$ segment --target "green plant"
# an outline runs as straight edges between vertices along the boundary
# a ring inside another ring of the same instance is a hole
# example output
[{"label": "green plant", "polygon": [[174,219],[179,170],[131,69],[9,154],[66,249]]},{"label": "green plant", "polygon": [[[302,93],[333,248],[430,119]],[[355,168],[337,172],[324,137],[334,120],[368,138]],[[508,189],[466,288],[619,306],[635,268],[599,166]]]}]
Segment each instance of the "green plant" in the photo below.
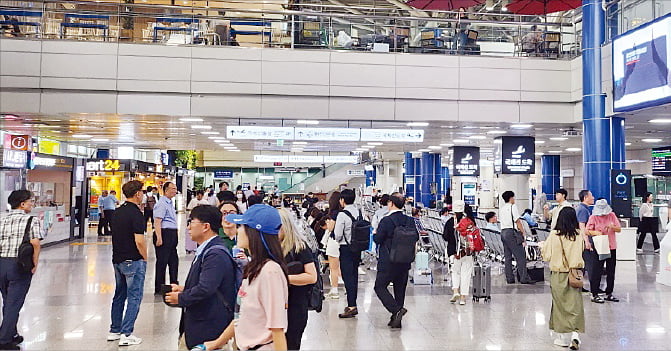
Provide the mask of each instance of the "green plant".
[{"label": "green plant", "polygon": [[195,169],[197,165],[197,161],[198,153],[193,150],[175,150],[175,165],[179,167],[190,169]]}]

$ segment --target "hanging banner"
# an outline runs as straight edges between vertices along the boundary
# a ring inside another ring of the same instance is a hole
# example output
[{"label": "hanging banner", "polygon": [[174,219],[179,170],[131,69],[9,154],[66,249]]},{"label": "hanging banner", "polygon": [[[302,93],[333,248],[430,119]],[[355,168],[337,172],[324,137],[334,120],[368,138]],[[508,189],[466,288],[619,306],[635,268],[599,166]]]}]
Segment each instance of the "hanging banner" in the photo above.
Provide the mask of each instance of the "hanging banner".
[{"label": "hanging banner", "polygon": [[455,146],[453,149],[453,176],[474,176],[476,177],[480,175],[480,148],[478,147]]},{"label": "hanging banner", "polygon": [[495,152],[495,172],[505,174],[535,174],[535,138],[523,136],[505,136],[494,139],[498,148]]}]

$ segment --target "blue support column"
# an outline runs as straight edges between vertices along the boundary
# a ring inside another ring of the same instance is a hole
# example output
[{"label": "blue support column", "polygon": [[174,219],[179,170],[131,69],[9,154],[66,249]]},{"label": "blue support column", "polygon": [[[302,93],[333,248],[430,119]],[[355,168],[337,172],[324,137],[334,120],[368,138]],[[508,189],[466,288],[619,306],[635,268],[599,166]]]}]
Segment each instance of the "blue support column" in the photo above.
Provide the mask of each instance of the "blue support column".
[{"label": "blue support column", "polygon": [[441,167],[441,154],[432,154],[434,159],[433,176],[433,181],[436,185],[436,195],[433,196],[436,201],[442,199],[444,192],[441,191],[441,180],[442,176]]},{"label": "blue support column", "polygon": [[610,117],[611,125],[611,133],[612,141],[611,145],[612,163],[612,169],[625,169],[626,162],[625,133],[625,125],[624,118],[620,117]]},{"label": "blue support column", "polygon": [[405,156],[405,160],[404,164],[405,172],[404,178],[405,188],[405,196],[414,196],[415,190],[415,162],[412,157],[412,153],[406,151]]},{"label": "blue support column", "polygon": [[419,158],[414,158],[414,167],[415,171],[414,175],[415,183],[414,192],[412,195],[416,203],[421,201],[421,192],[420,188],[422,179],[421,178],[421,157]]},{"label": "blue support column", "polygon": [[541,178],[542,192],[546,194],[548,200],[555,200],[555,191],[560,188],[560,155],[543,155],[541,158]]},{"label": "blue support column", "polygon": [[[624,134],[622,122],[619,118],[609,118],[605,116],[605,96],[602,92],[601,61],[601,46],[604,42],[605,32],[605,14],[601,6],[601,0],[583,0],[583,24],[582,47],[583,79],[583,121],[584,133],[583,137],[584,187],[592,192],[596,198],[603,197],[610,201],[610,170],[622,168],[624,159]],[[615,127],[619,133],[614,133]],[[617,151],[615,156],[613,151]]]},{"label": "blue support column", "polygon": [[441,170],[441,193],[444,195],[449,195],[449,191],[451,184],[450,185],[451,180],[449,171],[449,167],[442,167]]},{"label": "blue support column", "polygon": [[428,207],[433,197],[430,191],[430,185],[433,181],[434,177],[434,171],[433,169],[435,164],[433,159],[432,154],[423,151],[421,159],[421,174],[420,195],[421,201],[425,207]]}]

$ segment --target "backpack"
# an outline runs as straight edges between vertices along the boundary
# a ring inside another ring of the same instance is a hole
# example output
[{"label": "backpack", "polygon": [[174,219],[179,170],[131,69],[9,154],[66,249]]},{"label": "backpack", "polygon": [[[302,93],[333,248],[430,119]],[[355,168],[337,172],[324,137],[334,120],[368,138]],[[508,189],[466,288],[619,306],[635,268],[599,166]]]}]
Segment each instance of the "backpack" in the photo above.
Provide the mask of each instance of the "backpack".
[{"label": "backpack", "polygon": [[27,222],[24,232],[23,239],[18,249],[17,262],[21,270],[25,272],[30,272],[34,267],[34,263],[33,259],[34,253],[34,248],[30,241],[30,231],[33,218],[34,217],[30,216]]},{"label": "backpack", "polygon": [[415,258],[415,244],[420,238],[413,220],[411,227],[407,225],[409,217],[404,214],[405,224],[401,225],[394,223],[396,225],[393,231],[393,236],[391,241],[391,245],[389,258],[391,263],[412,263]]},{"label": "backpack", "polygon": [[368,250],[370,246],[371,224],[369,221],[363,219],[361,211],[359,209],[359,216],[355,219],[350,212],[345,210],[346,211],[342,211],[352,220],[351,233],[351,243],[347,241],[346,235],[344,237],[346,242],[350,249],[353,253],[358,254],[362,251]]},{"label": "backpack", "polygon": [[310,290],[308,293],[308,310],[313,310],[318,313],[322,311],[323,300],[325,299],[324,294],[323,283],[323,279],[321,274],[321,270],[319,256],[319,250],[314,250],[316,251],[312,251],[313,257],[314,262],[317,274],[317,281],[311,285]]},{"label": "backpack", "polygon": [[[236,297],[242,283],[242,278],[243,274],[242,270],[238,264],[234,259],[231,253],[225,246],[219,245],[214,245],[206,250],[200,257],[201,261],[202,262],[207,254],[213,249],[217,249],[221,251],[224,251],[229,258],[232,264],[234,271],[234,286]],[[224,305],[227,310],[232,313],[234,312],[234,307],[226,299],[217,287],[216,293],[218,297]]]},{"label": "backpack", "polygon": [[[467,241],[467,251],[471,251],[469,252],[472,253],[478,252],[484,250],[484,241],[481,234],[480,230],[471,220],[465,217],[461,221],[467,220],[467,222],[460,222],[458,227],[463,231],[458,234],[465,237]],[[462,223],[470,223],[463,229]]]}]

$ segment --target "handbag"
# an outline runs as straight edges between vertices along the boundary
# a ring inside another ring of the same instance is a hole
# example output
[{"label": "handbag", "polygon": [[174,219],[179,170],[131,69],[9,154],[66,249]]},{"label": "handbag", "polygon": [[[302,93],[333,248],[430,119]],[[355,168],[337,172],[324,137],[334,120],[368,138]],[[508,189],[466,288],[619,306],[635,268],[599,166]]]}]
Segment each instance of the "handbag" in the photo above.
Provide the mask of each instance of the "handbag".
[{"label": "handbag", "polygon": [[570,287],[578,289],[582,289],[584,285],[584,279],[583,274],[581,269],[571,268],[570,267],[567,260],[563,246],[563,238],[559,237],[560,244],[562,249],[562,256],[564,264],[569,267],[568,278],[568,282]]},{"label": "handbag", "polygon": [[34,253],[34,248],[30,241],[30,231],[33,218],[31,215],[28,220],[24,232],[23,239],[18,249],[17,260],[18,265],[23,272],[28,273],[35,267],[33,259]]}]

